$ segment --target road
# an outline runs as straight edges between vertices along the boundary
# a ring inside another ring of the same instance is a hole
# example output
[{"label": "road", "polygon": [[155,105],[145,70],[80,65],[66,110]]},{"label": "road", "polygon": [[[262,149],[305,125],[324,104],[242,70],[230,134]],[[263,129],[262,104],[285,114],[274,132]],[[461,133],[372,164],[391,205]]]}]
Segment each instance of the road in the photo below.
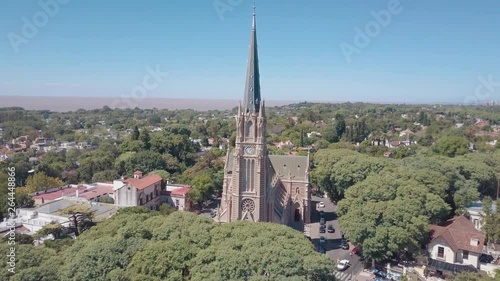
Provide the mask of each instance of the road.
[{"label": "road", "polygon": [[[326,254],[331,257],[334,262],[345,259],[350,260],[351,265],[347,270],[339,272],[335,270],[334,274],[338,280],[344,281],[351,280],[355,280],[357,275],[362,272],[363,266],[363,262],[359,261],[359,257],[356,255],[350,255],[353,246],[351,244],[349,250],[340,249],[341,233],[336,214],[336,206],[327,198],[320,198],[313,195],[311,202],[314,206],[319,202],[324,202],[325,206],[324,208],[313,208],[312,219],[312,223],[309,225],[311,238],[316,248],[319,246],[319,237],[324,236],[326,240]],[[334,233],[327,233],[319,234],[319,210],[323,210],[325,213],[325,217],[326,225],[332,224],[335,230]]]}]

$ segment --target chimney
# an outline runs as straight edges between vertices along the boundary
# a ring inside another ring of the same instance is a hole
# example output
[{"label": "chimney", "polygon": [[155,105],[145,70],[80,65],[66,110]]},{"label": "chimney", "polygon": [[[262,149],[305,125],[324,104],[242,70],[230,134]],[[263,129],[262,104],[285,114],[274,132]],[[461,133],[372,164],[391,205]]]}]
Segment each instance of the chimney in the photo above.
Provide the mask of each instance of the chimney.
[{"label": "chimney", "polygon": [[141,179],[143,174],[142,171],[138,171],[140,170],[134,172],[134,178],[137,179]]}]

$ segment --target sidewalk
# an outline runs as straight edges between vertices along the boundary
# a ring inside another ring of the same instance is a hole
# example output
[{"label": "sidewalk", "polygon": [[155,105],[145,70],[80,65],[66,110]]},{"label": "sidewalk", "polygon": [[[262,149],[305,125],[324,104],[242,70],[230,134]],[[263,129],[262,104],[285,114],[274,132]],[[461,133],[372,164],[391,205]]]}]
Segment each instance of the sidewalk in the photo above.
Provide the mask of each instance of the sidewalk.
[{"label": "sidewalk", "polygon": [[359,275],[355,277],[355,280],[360,281],[369,281],[373,280],[373,277],[371,273],[367,271],[362,271]]}]

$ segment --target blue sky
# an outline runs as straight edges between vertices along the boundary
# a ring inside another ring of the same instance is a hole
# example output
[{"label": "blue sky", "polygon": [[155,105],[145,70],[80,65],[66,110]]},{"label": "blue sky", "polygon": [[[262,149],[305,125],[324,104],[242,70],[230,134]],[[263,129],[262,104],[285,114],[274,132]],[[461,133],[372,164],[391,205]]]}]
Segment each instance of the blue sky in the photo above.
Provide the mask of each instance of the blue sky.
[{"label": "blue sky", "polygon": [[[468,96],[474,96],[479,75],[500,82],[500,33],[500,1],[496,0],[400,0],[398,12],[391,14],[391,20],[370,38],[370,42],[347,60],[340,47],[342,42],[354,46],[355,28],[363,30],[374,18],[371,11],[387,10],[392,0],[257,0],[257,22],[262,92],[263,98],[270,100],[401,102],[463,102]],[[148,75],[147,67],[169,73],[168,77],[147,92],[147,97],[242,99],[243,94],[253,2],[248,0],[67,0],[32,37],[18,44],[18,52],[14,52],[12,36],[23,36],[23,16],[33,23],[33,15],[44,13],[38,1],[17,1],[13,0],[0,3],[0,95],[49,96],[128,96],[134,87],[142,85],[143,78]],[[487,99],[500,100],[500,83],[496,82]],[[213,3],[235,5],[220,16]]]}]

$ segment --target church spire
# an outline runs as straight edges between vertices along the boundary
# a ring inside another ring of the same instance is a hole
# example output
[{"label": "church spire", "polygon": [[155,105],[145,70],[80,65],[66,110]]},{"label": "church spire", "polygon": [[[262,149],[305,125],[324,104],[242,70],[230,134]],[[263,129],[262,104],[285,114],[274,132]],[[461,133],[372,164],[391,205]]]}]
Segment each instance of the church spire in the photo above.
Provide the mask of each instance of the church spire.
[{"label": "church spire", "polygon": [[248,110],[256,113],[259,112],[260,106],[261,97],[260,90],[260,82],[258,60],[257,44],[256,27],[255,2],[254,2],[251,34],[248,59],[247,66],[247,73],[245,90],[244,105],[245,110]]}]

